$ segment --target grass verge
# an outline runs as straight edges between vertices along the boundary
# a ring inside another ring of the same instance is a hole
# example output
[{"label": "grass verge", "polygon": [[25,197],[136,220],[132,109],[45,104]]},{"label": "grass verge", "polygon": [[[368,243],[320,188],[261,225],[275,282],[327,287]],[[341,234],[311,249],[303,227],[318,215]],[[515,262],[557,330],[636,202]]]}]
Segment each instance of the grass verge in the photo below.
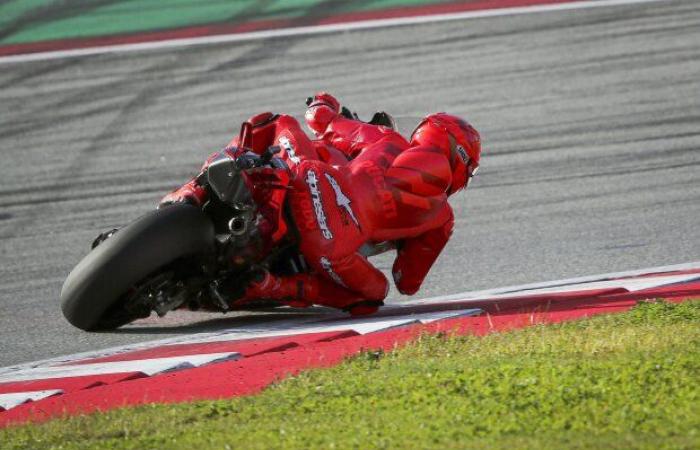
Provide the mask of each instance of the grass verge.
[{"label": "grass verge", "polygon": [[258,396],[176,405],[153,405],[0,430],[0,448],[26,448],[382,448],[592,448],[700,448],[700,301],[683,303],[645,302],[625,313],[560,324],[534,327],[482,337],[462,336],[425,336],[408,346],[390,354],[367,352],[329,369],[309,371],[274,385]]}]

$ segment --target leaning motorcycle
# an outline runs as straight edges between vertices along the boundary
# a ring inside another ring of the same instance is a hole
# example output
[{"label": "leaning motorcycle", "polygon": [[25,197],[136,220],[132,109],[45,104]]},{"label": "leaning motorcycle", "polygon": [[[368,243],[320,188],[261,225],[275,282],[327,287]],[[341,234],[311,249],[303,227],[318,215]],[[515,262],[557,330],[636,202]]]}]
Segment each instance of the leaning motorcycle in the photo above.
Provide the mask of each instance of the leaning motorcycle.
[{"label": "leaning motorcycle", "polygon": [[[250,153],[238,154],[223,152],[198,176],[197,183],[208,191],[208,201],[201,207],[185,203],[173,203],[146,214],[123,228],[101,235],[93,244],[93,248],[70,273],[63,286],[60,297],[63,314],[72,325],[84,330],[109,330],[148,316],[154,311],[160,316],[177,308],[225,312],[239,307],[231,304],[231,299],[241,295],[259,267],[281,276],[305,272],[304,259],[299,254],[287,206],[283,204],[279,211],[290,225],[283,238],[270,249],[260,233],[260,194],[257,189],[273,190],[286,188],[283,175],[287,172],[286,162],[274,155],[280,149],[272,148],[262,156]],[[246,175],[264,170],[268,180],[259,186],[250,182]],[[245,309],[274,306],[272,302],[262,300],[245,305]]]}]

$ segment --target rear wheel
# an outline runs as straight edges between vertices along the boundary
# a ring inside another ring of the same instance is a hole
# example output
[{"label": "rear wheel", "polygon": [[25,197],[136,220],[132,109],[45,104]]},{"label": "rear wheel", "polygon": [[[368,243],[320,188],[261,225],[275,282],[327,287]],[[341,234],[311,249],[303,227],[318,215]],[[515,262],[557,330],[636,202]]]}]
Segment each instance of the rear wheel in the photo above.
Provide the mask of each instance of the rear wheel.
[{"label": "rear wheel", "polygon": [[175,204],[168,207],[150,212],[117,232],[92,250],[73,270],[66,279],[61,292],[61,306],[63,314],[72,325],[85,330],[113,329],[151,312],[146,310],[130,311],[123,308],[124,304],[137,290],[147,288],[156,276],[166,272],[167,267],[179,260],[213,253],[215,236],[212,221],[198,208],[185,204]]}]

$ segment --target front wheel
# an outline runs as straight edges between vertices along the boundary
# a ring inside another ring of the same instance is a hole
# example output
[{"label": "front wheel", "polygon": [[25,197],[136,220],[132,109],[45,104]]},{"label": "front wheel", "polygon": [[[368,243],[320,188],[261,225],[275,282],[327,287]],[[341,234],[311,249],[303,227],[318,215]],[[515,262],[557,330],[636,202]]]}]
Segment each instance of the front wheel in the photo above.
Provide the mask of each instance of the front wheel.
[{"label": "front wheel", "polygon": [[214,249],[215,234],[212,222],[199,208],[185,204],[175,204],[168,207],[153,211],[141,217],[119,231],[92,250],[71,272],[64,283],[60,296],[62,312],[68,321],[77,328],[91,330],[114,328],[129,321],[112,317],[119,309],[119,304],[128,292],[150,276],[179,259],[212,253]]}]

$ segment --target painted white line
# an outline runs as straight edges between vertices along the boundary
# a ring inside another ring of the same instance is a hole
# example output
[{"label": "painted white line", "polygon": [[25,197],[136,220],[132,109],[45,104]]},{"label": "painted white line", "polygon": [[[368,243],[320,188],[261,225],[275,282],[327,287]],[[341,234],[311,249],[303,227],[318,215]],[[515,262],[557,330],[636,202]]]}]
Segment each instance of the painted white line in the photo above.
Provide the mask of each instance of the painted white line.
[{"label": "painted white line", "polygon": [[491,300],[495,300],[507,298],[513,298],[530,297],[538,295],[557,294],[563,294],[571,292],[580,292],[619,288],[624,289],[628,292],[634,292],[680,283],[686,283],[691,281],[700,280],[700,274],[695,274],[686,275],[671,275],[656,277],[634,278],[627,280],[616,280],[594,281],[549,287],[538,289],[528,289],[520,291],[511,291],[499,294],[491,294],[481,295],[477,292],[459,297],[443,298],[438,297],[409,303],[412,304],[428,305],[435,304],[437,305],[452,302]]},{"label": "painted white line", "polygon": [[40,391],[22,392],[16,393],[0,394],[0,411],[8,410],[15,407],[30,401],[36,401],[55,395],[62,394],[63,390],[44,390]]},{"label": "painted white line", "polygon": [[386,19],[375,19],[335,24],[295,27],[251,32],[204,36],[192,38],[183,38],[139,43],[123,44],[75,49],[34,53],[0,57],[0,63],[15,63],[123,52],[145,51],[193,46],[261,40],[273,38],[314,35],[358,30],[362,30],[463,20],[504,16],[585,9],[601,7],[608,7],[665,2],[672,0],[590,0],[566,3],[537,5],[461,12]]},{"label": "painted white line", "polygon": [[[543,289],[551,289],[550,292],[561,291],[585,290],[585,285],[594,282],[598,282],[656,274],[690,270],[700,270],[700,261],[694,262],[627,271],[580,277],[552,281],[510,286],[501,288],[475,291],[471,291],[416,300],[408,300],[400,306],[407,307],[418,305],[473,299],[487,300],[491,298],[507,297],[519,295],[531,295]],[[623,280],[617,282],[622,287]]]},{"label": "painted white line", "polygon": [[139,372],[149,376],[159,373],[192,368],[219,361],[240,359],[240,354],[228,352],[197,355],[189,355],[173,357],[99,363],[89,364],[37,367],[13,372],[0,376],[0,382],[4,383],[35,380],[120,373]]},{"label": "painted white line", "polygon": [[628,280],[623,283],[623,287],[630,292],[642,291],[648,289],[695,281],[700,281],[700,274],[690,274],[688,275],[665,276],[661,277],[647,277]]},{"label": "painted white line", "polygon": [[700,280],[700,274],[690,274],[688,275],[674,275],[638,278],[616,280],[598,281],[546,288],[521,291],[523,292],[506,293],[488,296],[487,299],[512,298],[527,297],[539,295],[591,291],[595,290],[621,288],[631,292],[635,292],[647,289],[661,287],[674,284],[693,281]]}]

